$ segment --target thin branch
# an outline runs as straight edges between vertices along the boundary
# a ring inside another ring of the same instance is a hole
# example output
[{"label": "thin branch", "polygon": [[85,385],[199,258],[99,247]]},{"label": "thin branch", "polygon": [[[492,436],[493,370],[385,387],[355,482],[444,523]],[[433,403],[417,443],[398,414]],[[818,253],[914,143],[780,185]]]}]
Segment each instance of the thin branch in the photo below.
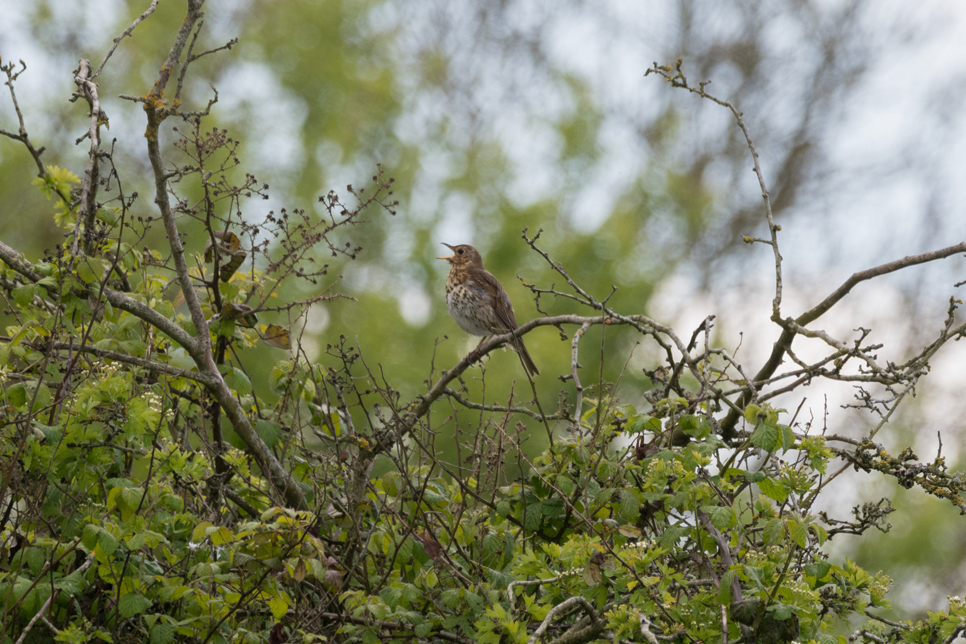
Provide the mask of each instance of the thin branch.
[{"label": "thin branch", "polygon": [[95,78],[100,75],[108,61],[124,38],[130,36],[138,25],[145,19],[154,12],[157,7],[159,0],[153,0],[147,10],[138,17],[134,21],[127,29],[114,39],[112,48],[109,50],[101,64],[91,77],[91,79]]}]

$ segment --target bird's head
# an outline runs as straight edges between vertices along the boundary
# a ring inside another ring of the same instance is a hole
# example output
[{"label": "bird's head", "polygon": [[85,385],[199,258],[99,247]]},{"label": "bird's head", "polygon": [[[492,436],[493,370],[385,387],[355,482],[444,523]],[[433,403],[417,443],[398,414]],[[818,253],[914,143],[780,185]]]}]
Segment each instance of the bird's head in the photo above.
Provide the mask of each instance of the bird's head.
[{"label": "bird's head", "polygon": [[437,259],[444,259],[448,261],[452,267],[471,266],[477,266],[481,268],[483,267],[482,259],[478,251],[474,247],[465,244],[453,246],[445,243],[442,243],[453,251],[453,255],[440,257]]}]

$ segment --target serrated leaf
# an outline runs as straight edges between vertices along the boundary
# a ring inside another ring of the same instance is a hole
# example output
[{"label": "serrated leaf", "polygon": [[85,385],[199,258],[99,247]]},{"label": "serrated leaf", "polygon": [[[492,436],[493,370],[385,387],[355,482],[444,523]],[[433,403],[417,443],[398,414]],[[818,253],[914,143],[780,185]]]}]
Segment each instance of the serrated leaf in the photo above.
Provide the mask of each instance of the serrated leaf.
[{"label": "serrated leaf", "polygon": [[[193,529],[191,537],[191,542],[200,542],[206,538],[207,534],[207,529],[214,525],[210,522],[205,521],[200,523]],[[268,520],[263,516],[262,521]],[[275,508],[272,508],[267,512],[271,512]]]},{"label": "serrated leaf", "polygon": [[152,602],[146,597],[138,593],[133,592],[121,595],[118,604],[118,610],[122,617],[128,618],[145,611],[152,605]]},{"label": "serrated leaf", "polygon": [[288,384],[293,367],[292,362],[283,360],[276,363],[269,375],[269,386],[272,393],[279,395],[283,394]]},{"label": "serrated leaf", "polygon": [[261,419],[256,422],[256,431],[269,448],[275,447],[280,441],[283,435],[282,428],[280,424]]},{"label": "serrated leaf", "polygon": [[546,516],[553,517],[557,517],[563,514],[564,510],[564,501],[560,496],[555,496],[550,498],[542,500],[540,504],[542,513]]},{"label": "serrated leaf", "polygon": [[761,493],[779,503],[783,503],[787,499],[790,494],[788,487],[771,479],[765,478],[758,482],[757,484]]},{"label": "serrated leaf", "polygon": [[217,528],[209,531],[207,536],[210,538],[213,545],[217,546],[232,542],[235,540],[235,536],[229,528],[221,526]]},{"label": "serrated leaf", "polygon": [[105,530],[101,530],[97,535],[97,546],[101,552],[108,556],[112,555],[117,549],[119,544],[116,538],[111,534]]},{"label": "serrated leaf", "polygon": [[34,575],[38,574],[44,565],[46,560],[45,551],[41,548],[35,547],[31,547],[26,550],[26,558],[28,566]]},{"label": "serrated leaf", "polygon": [[793,607],[780,603],[776,603],[765,608],[767,612],[771,613],[774,618],[779,621],[783,621],[789,619],[794,613]]},{"label": "serrated leaf", "polygon": [[712,525],[720,530],[725,530],[734,526],[737,522],[737,517],[733,508],[726,506],[706,506],[701,509],[708,513]]},{"label": "serrated leaf", "polygon": [[732,598],[732,583],[736,575],[736,571],[730,570],[721,575],[717,595],[717,600],[719,604],[730,605]]},{"label": "serrated leaf", "polygon": [[828,531],[822,526],[813,524],[811,528],[815,534],[817,539],[820,546],[824,544],[828,537]]},{"label": "serrated leaf", "polygon": [[532,532],[537,530],[539,528],[541,520],[541,513],[540,506],[531,504],[527,506],[526,513],[524,519],[524,525],[525,529]]},{"label": "serrated leaf", "polygon": [[555,484],[562,494],[569,496],[572,494],[575,488],[575,483],[571,478],[563,474],[558,474],[555,480]]},{"label": "serrated leaf", "polygon": [[93,551],[97,544],[98,535],[103,528],[93,524],[88,524],[84,526],[82,534],[82,543],[89,551]]},{"label": "serrated leaf", "polygon": [[18,382],[6,388],[6,392],[7,398],[12,406],[18,409],[22,409],[25,405],[28,399],[26,389],[23,383]]},{"label": "serrated leaf", "polygon": [[756,428],[751,437],[752,444],[768,452],[773,452],[779,447],[781,439],[781,431],[776,425],[768,423],[761,423]]},{"label": "serrated leaf", "polygon": [[806,548],[808,544],[807,541],[807,532],[808,528],[806,524],[797,520],[791,519],[788,522],[789,533],[793,541],[801,548]]},{"label": "serrated leaf", "polygon": [[115,499],[118,507],[120,509],[123,521],[128,521],[137,510],[141,503],[144,491],[142,488],[121,488]]},{"label": "serrated leaf", "polygon": [[252,393],[252,385],[250,380],[243,370],[231,366],[224,375],[224,379],[229,388],[235,390],[239,396],[244,396]]},{"label": "serrated leaf", "polygon": [[150,644],[171,644],[175,638],[175,629],[173,626],[159,622],[152,627],[150,633]]},{"label": "serrated leaf", "polygon": [[19,306],[24,307],[28,306],[31,302],[35,293],[35,286],[32,284],[28,284],[15,288],[12,292],[14,299]]},{"label": "serrated leaf", "polygon": [[269,603],[269,607],[275,620],[280,620],[288,613],[289,603],[283,595],[271,597]]},{"label": "serrated leaf", "polygon": [[766,545],[776,545],[781,541],[784,535],[784,522],[780,519],[772,519],[765,524],[762,533],[762,537]]},{"label": "serrated leaf", "polygon": [[758,414],[761,409],[758,405],[750,404],[746,408],[744,412],[744,418],[747,423],[758,425]]}]

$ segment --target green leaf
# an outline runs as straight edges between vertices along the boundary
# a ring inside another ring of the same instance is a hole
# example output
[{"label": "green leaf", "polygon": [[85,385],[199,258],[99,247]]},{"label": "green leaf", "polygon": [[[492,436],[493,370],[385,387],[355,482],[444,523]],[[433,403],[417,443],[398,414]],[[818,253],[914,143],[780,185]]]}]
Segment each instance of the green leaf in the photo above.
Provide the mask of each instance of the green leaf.
[{"label": "green leaf", "polygon": [[213,526],[211,522],[204,521],[195,526],[194,530],[192,531],[191,540],[193,542],[200,542],[207,537],[207,529]]},{"label": "green leaf", "polygon": [[789,533],[793,541],[801,548],[806,548],[808,544],[807,541],[807,532],[808,528],[806,524],[797,520],[791,519],[788,522]]},{"label": "green leaf", "polygon": [[460,605],[460,592],[455,589],[450,589],[445,591],[441,594],[440,599],[444,606],[453,609]]},{"label": "green leaf", "polygon": [[541,520],[541,506],[532,504],[527,506],[524,521],[524,525],[525,529],[532,532],[537,530],[539,528]]},{"label": "green leaf", "polygon": [[15,302],[21,307],[27,307],[31,302],[35,293],[36,287],[32,284],[26,284],[16,288],[12,292]]},{"label": "green leaf", "polygon": [[776,603],[766,608],[766,612],[771,613],[776,620],[783,621],[789,619],[793,613],[793,607],[780,603]]},{"label": "green leaf", "polygon": [[293,366],[291,362],[282,360],[276,363],[269,376],[269,387],[272,392],[277,395],[283,394],[288,382],[288,377],[292,373]]},{"label": "green leaf", "polygon": [[828,531],[823,527],[819,525],[813,524],[811,527],[815,534],[820,546],[824,544],[828,537]]},{"label": "green leaf", "polygon": [[35,547],[31,547],[26,550],[26,557],[27,563],[32,573],[35,575],[39,574],[46,561],[45,551],[41,548]]},{"label": "green leaf", "polygon": [[229,543],[235,540],[235,535],[226,527],[222,526],[217,528],[213,528],[208,535],[213,545],[217,546]]},{"label": "green leaf", "polygon": [[633,524],[639,520],[640,514],[641,502],[635,494],[629,491],[622,491],[620,498],[620,508],[619,513],[624,522]]},{"label": "green leaf", "polygon": [[506,499],[496,502],[496,511],[499,516],[505,517],[509,515],[511,509],[511,505]]},{"label": "green leaf", "polygon": [[790,493],[788,487],[771,479],[766,478],[758,482],[758,487],[762,494],[782,504],[788,497]]},{"label": "green leaf", "polygon": [[720,530],[725,530],[734,526],[737,522],[737,517],[733,508],[726,506],[705,506],[701,509],[708,513],[712,525]]},{"label": "green leaf", "polygon": [[144,492],[142,488],[114,488],[120,490],[115,499],[117,506],[120,510],[123,521],[128,521],[137,510],[141,503]]},{"label": "green leaf", "polygon": [[744,414],[744,419],[750,424],[757,425],[759,421],[758,420],[758,414],[761,409],[758,405],[750,404],[746,407]]},{"label": "green leaf", "polygon": [[657,433],[661,432],[662,428],[660,420],[646,415],[642,415],[635,419],[628,428],[627,431],[632,434],[640,433],[644,431],[649,431],[653,433]]},{"label": "green leaf", "polygon": [[232,367],[224,374],[224,379],[229,388],[235,390],[239,396],[249,395],[252,391],[252,385],[247,375],[240,369]]},{"label": "green leaf", "polygon": [[737,572],[733,570],[729,570],[722,575],[720,579],[717,596],[717,600],[719,604],[729,605],[732,600],[732,590],[731,586]]},{"label": "green leaf", "polygon": [[157,623],[151,628],[150,635],[150,644],[171,644],[175,638],[175,631],[174,627],[163,623]]},{"label": "green leaf", "polygon": [[779,447],[781,438],[781,431],[778,426],[768,423],[762,423],[756,427],[751,437],[752,444],[768,452],[773,452]]},{"label": "green leaf", "polygon": [[119,544],[115,537],[105,530],[101,530],[97,536],[97,546],[102,553],[108,556],[112,555],[117,549]]},{"label": "green leaf", "polygon": [[[555,483],[560,492],[568,496],[572,494],[575,488],[575,483],[571,478],[563,474],[559,474],[556,478]],[[2,364],[1,360],[0,364]]]},{"label": "green leaf", "polygon": [[261,419],[259,419],[256,424],[255,428],[257,433],[269,448],[273,448],[280,442],[283,432],[280,424]]},{"label": "green leaf", "polygon": [[281,620],[287,613],[290,605],[286,595],[278,595],[271,598],[269,602],[269,607],[275,620]]},{"label": "green leaf", "polygon": [[153,604],[148,598],[138,593],[131,592],[121,596],[118,603],[118,610],[122,617],[129,618],[146,610]]},{"label": "green leaf", "polygon": [[101,532],[102,528],[94,524],[88,524],[84,526],[82,534],[82,543],[89,551],[93,551],[97,545],[98,535]]},{"label": "green leaf", "polygon": [[562,515],[564,511],[564,501],[560,496],[555,496],[541,501],[541,510],[544,515],[550,517],[558,517]]},{"label": "green leaf", "polygon": [[8,387],[6,391],[7,398],[11,405],[18,409],[22,409],[28,400],[26,389],[23,383],[18,382]]},{"label": "green leaf", "polygon": [[772,519],[766,523],[763,529],[762,537],[766,545],[776,545],[781,541],[784,535],[784,522],[780,519]]}]

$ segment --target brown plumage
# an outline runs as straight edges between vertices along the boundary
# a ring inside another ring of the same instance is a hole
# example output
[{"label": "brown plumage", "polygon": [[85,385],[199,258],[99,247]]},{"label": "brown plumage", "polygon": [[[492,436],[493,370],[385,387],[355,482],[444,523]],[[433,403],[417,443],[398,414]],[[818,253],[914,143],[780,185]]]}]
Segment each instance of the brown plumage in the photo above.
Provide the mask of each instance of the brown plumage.
[{"label": "brown plumage", "polygon": [[[453,246],[443,243],[455,253],[448,257],[439,257],[449,262],[450,268],[446,286],[446,298],[448,311],[462,330],[472,335],[484,336],[481,345],[487,336],[505,334],[518,328],[510,299],[499,281],[485,269],[479,251],[468,245]],[[521,337],[515,337],[511,343],[520,356],[528,373],[535,376],[539,373],[528,352]]]}]

